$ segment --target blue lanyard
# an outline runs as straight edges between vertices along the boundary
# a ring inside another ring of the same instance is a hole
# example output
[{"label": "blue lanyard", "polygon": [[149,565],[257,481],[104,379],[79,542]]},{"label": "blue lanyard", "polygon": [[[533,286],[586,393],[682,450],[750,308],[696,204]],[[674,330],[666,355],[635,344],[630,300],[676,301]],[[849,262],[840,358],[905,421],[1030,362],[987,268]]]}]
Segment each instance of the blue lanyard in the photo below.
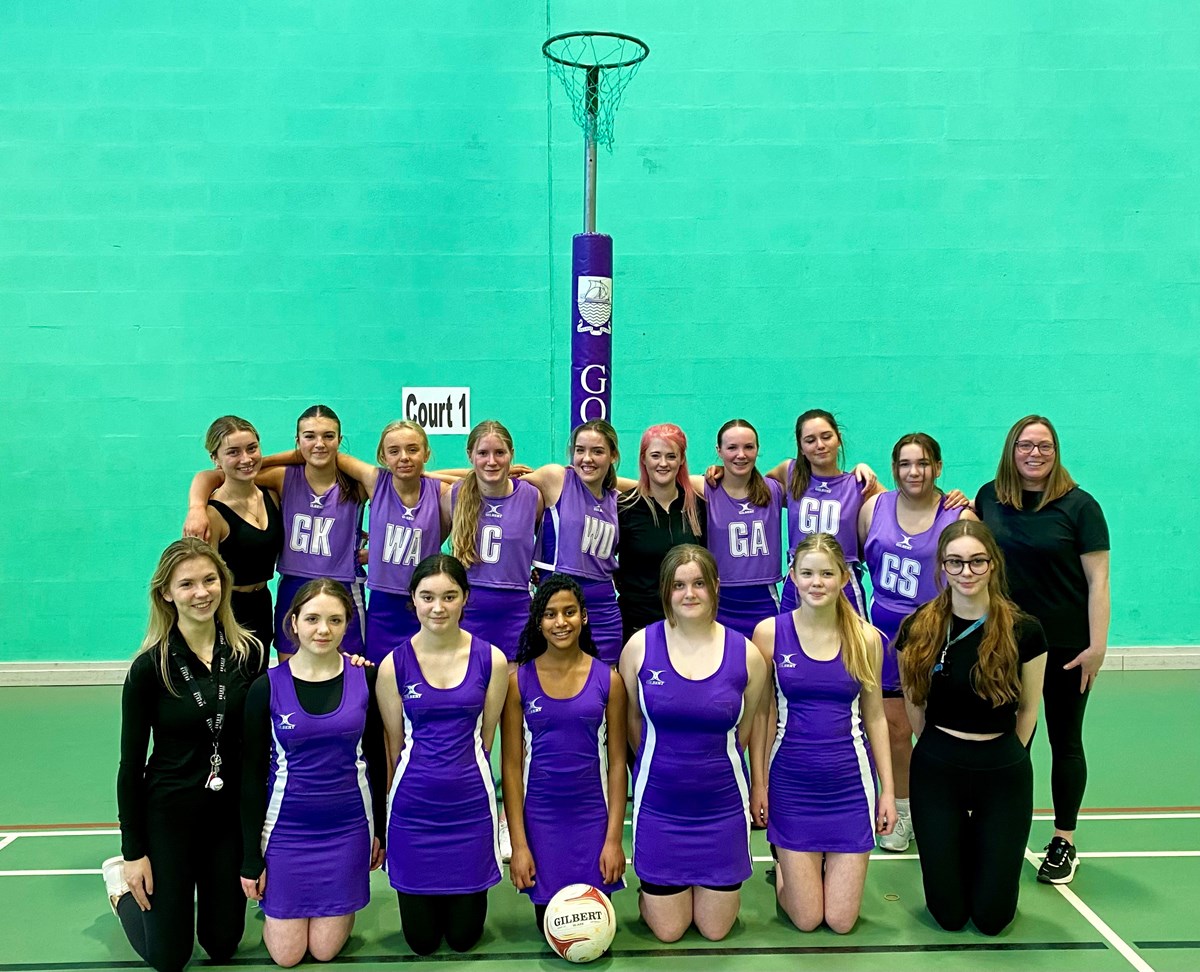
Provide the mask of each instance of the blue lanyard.
[{"label": "blue lanyard", "polygon": [[983,625],[986,620],[987,614],[976,620],[962,632],[951,640],[950,635],[950,628],[947,629],[945,645],[936,664],[933,669],[934,674],[940,673],[944,670],[946,658],[950,647],[956,643],[964,639]]}]

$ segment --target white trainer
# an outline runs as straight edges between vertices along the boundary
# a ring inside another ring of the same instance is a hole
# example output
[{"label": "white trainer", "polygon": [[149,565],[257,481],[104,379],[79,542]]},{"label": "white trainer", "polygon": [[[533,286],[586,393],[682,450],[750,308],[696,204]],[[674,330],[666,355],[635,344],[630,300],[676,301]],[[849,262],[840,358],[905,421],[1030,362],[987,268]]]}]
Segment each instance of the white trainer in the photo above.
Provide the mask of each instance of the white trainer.
[{"label": "white trainer", "polygon": [[881,849],[889,852],[900,853],[907,851],[914,836],[911,819],[909,815],[898,815],[896,826],[891,834],[880,837],[878,842]]},{"label": "white trainer", "polygon": [[112,910],[116,915],[116,903],[124,894],[129,893],[130,889],[124,878],[123,867],[124,859],[120,855],[105,860],[102,864],[101,869]]}]

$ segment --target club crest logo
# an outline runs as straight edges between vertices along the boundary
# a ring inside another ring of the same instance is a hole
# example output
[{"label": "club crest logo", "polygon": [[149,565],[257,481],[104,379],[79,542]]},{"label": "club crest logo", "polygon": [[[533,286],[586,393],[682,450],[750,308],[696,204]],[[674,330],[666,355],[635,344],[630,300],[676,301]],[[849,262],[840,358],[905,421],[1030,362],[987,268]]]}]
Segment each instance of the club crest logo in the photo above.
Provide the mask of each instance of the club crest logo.
[{"label": "club crest logo", "polygon": [[611,303],[612,277],[581,276],[577,278],[577,309],[580,320],[577,325],[577,332],[600,336],[604,334],[611,334]]}]

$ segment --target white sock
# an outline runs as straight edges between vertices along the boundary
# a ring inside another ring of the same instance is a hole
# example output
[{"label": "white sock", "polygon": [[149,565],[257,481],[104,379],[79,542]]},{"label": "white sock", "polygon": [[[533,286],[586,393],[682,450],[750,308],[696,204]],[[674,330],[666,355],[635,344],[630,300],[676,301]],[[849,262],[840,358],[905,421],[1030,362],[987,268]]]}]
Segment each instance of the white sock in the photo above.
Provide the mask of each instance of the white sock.
[{"label": "white sock", "polygon": [[909,818],[911,817],[910,808],[910,802],[909,798],[897,798],[895,801],[898,817]]}]

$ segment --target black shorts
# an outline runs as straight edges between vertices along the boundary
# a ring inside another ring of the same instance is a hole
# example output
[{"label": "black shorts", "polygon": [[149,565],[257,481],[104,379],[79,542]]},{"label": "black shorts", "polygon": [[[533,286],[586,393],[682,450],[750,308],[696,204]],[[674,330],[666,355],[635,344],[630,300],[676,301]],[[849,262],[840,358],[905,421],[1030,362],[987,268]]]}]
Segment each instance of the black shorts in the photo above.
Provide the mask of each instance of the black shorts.
[{"label": "black shorts", "polygon": [[894,698],[903,699],[904,697],[903,689],[882,689],[882,698]]},{"label": "black shorts", "polygon": [[[691,886],[671,886],[651,883],[643,880],[640,884],[640,888],[644,893],[654,896],[668,896],[686,892]],[[707,890],[723,892],[732,892],[740,890],[742,881],[734,884],[721,886],[697,885]]]}]

